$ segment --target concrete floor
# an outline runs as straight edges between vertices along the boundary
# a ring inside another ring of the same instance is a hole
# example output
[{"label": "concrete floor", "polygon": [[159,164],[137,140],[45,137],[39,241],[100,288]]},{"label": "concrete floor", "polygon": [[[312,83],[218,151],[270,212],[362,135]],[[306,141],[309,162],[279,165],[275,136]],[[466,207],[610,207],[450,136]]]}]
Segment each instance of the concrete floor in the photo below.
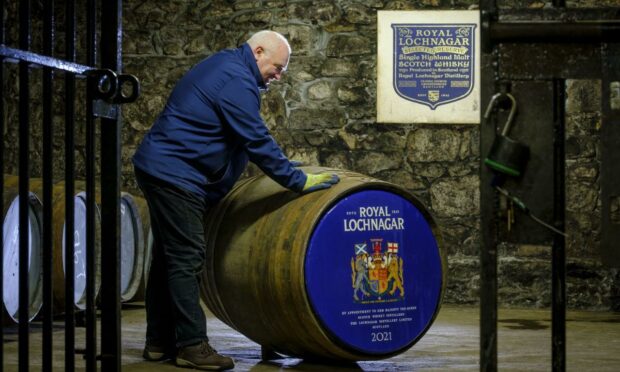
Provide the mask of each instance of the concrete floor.
[{"label": "concrete floor", "polygon": [[[446,371],[450,370],[479,371],[479,312],[477,307],[452,306],[444,305],[431,328],[421,340],[405,353],[383,361],[360,362],[346,366],[311,364],[298,359],[289,358],[266,362],[260,361],[260,346],[230,328],[208,313],[208,326],[211,343],[220,353],[233,357],[236,363],[236,371],[371,371]],[[551,349],[550,310],[539,310],[501,309],[499,315],[498,358],[500,371],[551,371]],[[567,312],[567,371],[620,371],[620,313]],[[124,306],[122,314],[122,370],[131,372],[148,371],[184,371],[173,365],[170,361],[157,363],[144,361],[141,356],[145,332],[144,309],[141,305]],[[4,371],[17,371],[17,336],[8,328],[4,346]],[[30,370],[40,370],[41,334],[35,323],[30,340],[31,347]],[[54,349],[59,351],[54,354],[54,370],[63,371],[64,332],[59,323]],[[84,329],[76,329],[76,338],[83,341]],[[78,364],[76,371],[84,370]]]}]

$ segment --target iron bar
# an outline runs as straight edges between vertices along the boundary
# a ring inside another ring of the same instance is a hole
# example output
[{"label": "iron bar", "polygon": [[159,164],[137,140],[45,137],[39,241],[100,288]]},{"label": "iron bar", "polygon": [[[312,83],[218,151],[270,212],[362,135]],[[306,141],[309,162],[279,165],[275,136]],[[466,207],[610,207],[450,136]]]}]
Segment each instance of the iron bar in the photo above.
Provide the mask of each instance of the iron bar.
[{"label": "iron bar", "polygon": [[[102,250],[101,257],[101,350],[102,370],[111,372],[120,371],[120,248],[120,232],[118,227],[120,220],[119,206],[120,194],[120,122],[121,118],[120,107],[115,119],[101,118],[101,179],[102,233],[101,246],[107,248]],[[120,72],[122,65],[121,45],[122,39],[122,26],[121,22],[122,6],[122,0],[111,0],[102,4],[101,23],[101,67]]]},{"label": "iron bar", "polygon": [[597,22],[593,21],[566,22],[556,21],[521,21],[509,22],[501,21],[499,22],[489,22],[488,27],[488,31],[490,40],[495,43],[541,43],[545,42],[560,43],[579,43],[620,42],[620,22],[616,21]]},{"label": "iron bar", "polygon": [[[565,330],[566,312],[566,286],[565,237],[559,234],[553,234],[552,259],[552,368],[554,372],[564,372],[566,368],[566,334]],[[554,79],[554,144],[553,148],[554,174],[554,206],[553,210],[554,226],[560,231],[565,231],[565,99],[565,79]]]},{"label": "iron bar", "polygon": [[[75,226],[74,219],[74,146],[75,104],[75,75],[68,72],[65,76],[65,235],[64,247],[65,251],[65,371],[72,372],[75,368],[75,335],[74,286],[74,230]],[[67,61],[75,62],[76,58],[75,46],[76,42],[76,31],[75,0],[68,0],[66,3],[65,48],[66,46],[65,57]]]},{"label": "iron bar", "polygon": [[[480,372],[492,372],[497,371],[497,335],[498,303],[497,299],[498,285],[497,275],[498,271],[498,225],[496,216],[498,207],[497,195],[493,189],[493,173],[482,163],[481,168],[481,180],[480,184],[481,194],[485,195],[494,202],[481,204],[481,224],[486,227],[482,232],[482,244],[480,250]],[[496,126],[494,122],[485,122],[481,114],[481,122],[483,126],[480,131],[486,131],[488,136],[494,135]],[[488,153],[490,145],[481,140],[481,154]],[[483,89],[496,91],[488,81]],[[491,97],[494,91],[490,91],[485,97]],[[489,62],[492,57],[484,57]]]},{"label": "iron bar", "polygon": [[[480,261],[480,372],[492,372],[497,371],[497,268],[497,233],[498,229],[496,215],[497,203],[490,202],[480,204],[481,238]],[[487,52],[481,55],[481,98],[490,99],[497,91],[498,72],[497,49],[493,44]],[[493,175],[489,169],[483,165],[481,156],[480,178],[480,186],[481,200],[496,200],[496,194],[492,187]],[[485,142],[484,138],[494,138],[496,125],[490,123],[486,123],[484,119],[484,113],[481,109],[480,148],[480,154],[486,154],[490,149],[491,140]],[[485,12],[482,12],[481,23],[490,22],[491,18],[497,11],[495,0],[481,0],[480,7]]]},{"label": "iron bar", "polygon": [[32,52],[8,47],[4,45],[0,45],[0,56],[4,57],[6,62],[17,62],[24,61],[31,65],[31,67],[47,67],[72,73],[78,76],[85,76],[88,71],[92,69],[92,67],[79,64],[75,62],[56,58]]},{"label": "iron bar", "polygon": [[617,246],[620,240],[620,231],[618,227],[620,216],[617,206],[620,201],[620,187],[617,182],[620,177],[620,152],[618,145],[620,138],[620,71],[618,67],[620,63],[620,44],[610,44],[603,45],[602,50],[603,57],[601,86],[602,110],[600,140],[601,163],[600,167],[601,227],[600,252],[601,262],[607,267],[616,268],[620,267],[620,251]]},{"label": "iron bar", "polygon": [[[96,279],[95,228],[95,137],[93,110],[93,80],[88,78],[86,92],[86,122],[85,145],[86,159],[85,163],[86,181],[86,248],[87,252],[86,261],[86,351],[85,357],[86,361],[86,371],[93,372],[97,371],[96,356],[97,347],[96,336],[96,312],[95,295]],[[96,0],[87,0],[86,5],[86,16],[87,26],[86,35],[87,50],[86,55],[87,59],[86,64],[93,67],[96,63]]]},{"label": "iron bar", "polygon": [[[53,155],[53,113],[52,109],[53,89],[53,69],[46,66],[43,70],[42,100],[43,104],[43,147],[42,151],[43,179],[43,217],[42,240],[43,302],[41,311],[43,319],[42,371],[51,372],[53,363],[53,296],[52,292],[53,288],[52,276],[53,270],[52,221],[53,217],[52,201]],[[43,44],[43,53],[49,56],[53,56],[54,36],[54,0],[47,0],[44,5]]]},{"label": "iron bar", "polygon": [[497,371],[497,265],[497,242],[487,234],[483,234],[483,242],[480,252],[481,277],[480,286],[480,371],[485,372]]},{"label": "iron bar", "polygon": [[[0,179],[0,200],[4,202],[4,141],[0,141],[0,168],[2,171],[3,175]],[[5,44],[4,28],[5,30],[4,22],[5,0],[0,0],[0,44]],[[4,111],[4,100],[0,99],[0,132],[5,134]],[[0,54],[0,89],[4,89],[4,57]],[[3,254],[0,254],[0,288],[4,288],[4,261]],[[0,342],[0,365],[4,366],[4,342]],[[4,341],[4,327],[0,327],[0,340]],[[4,252],[4,239],[0,239],[0,252]],[[4,228],[3,224],[0,224],[0,236],[4,237]],[[0,315],[0,322],[4,323],[4,314]]]},{"label": "iron bar", "polygon": [[[28,302],[29,292],[28,268],[29,252],[29,231],[28,227],[29,221],[29,165],[30,109],[29,105],[30,97],[30,89],[29,68],[27,62],[20,62],[19,67],[19,168],[19,286],[19,307],[18,312],[19,344],[18,349],[19,371],[28,372],[29,368],[29,306]],[[30,0],[20,1],[20,8],[19,47],[24,50],[29,50],[31,39]]]}]

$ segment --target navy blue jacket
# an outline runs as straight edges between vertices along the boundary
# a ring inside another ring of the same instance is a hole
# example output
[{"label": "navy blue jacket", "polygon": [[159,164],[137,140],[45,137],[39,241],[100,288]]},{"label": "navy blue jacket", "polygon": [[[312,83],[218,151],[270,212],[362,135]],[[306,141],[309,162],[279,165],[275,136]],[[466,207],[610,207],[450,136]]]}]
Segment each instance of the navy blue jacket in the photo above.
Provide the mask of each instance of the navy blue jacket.
[{"label": "navy blue jacket", "polygon": [[223,50],[199,62],[178,81],[161,113],[135,153],[133,160],[135,167],[152,176],[205,197],[208,202],[216,202],[230,190],[245,168],[248,159],[254,163],[267,175],[283,186],[295,191],[301,191],[306,180],[306,175],[292,165],[269,133],[260,115],[260,101],[259,88],[266,88],[250,47],[245,44],[238,48]]}]

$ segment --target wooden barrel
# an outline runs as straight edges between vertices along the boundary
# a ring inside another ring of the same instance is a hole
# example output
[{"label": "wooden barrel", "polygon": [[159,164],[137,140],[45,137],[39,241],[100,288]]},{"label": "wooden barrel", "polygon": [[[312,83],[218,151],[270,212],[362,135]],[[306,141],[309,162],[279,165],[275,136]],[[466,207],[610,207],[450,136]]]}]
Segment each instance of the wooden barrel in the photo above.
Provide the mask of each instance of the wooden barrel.
[{"label": "wooden barrel", "polygon": [[[6,316],[2,317],[9,323],[19,321],[19,264],[20,260],[19,245],[19,206],[18,177],[4,174],[3,228],[3,308]],[[40,199],[31,191],[28,196],[28,206],[29,224],[28,228],[29,242],[29,249],[28,278],[29,282],[28,301],[29,305],[28,314],[28,321],[32,321],[39,312],[42,306],[42,205]]]},{"label": "wooden barrel", "polygon": [[[131,194],[122,192],[119,203],[120,251],[120,298],[123,303],[132,299],[136,292],[141,280],[143,269],[143,254],[144,238],[141,219],[134,198]],[[85,288],[86,284],[85,269],[86,259],[85,240],[81,239],[80,244],[84,244],[75,253],[75,262],[80,271],[75,270],[75,296],[76,306],[80,309],[84,309],[86,305],[85,300]],[[75,199],[75,232],[76,236],[85,235],[86,231],[86,196],[85,192],[79,192]],[[101,216],[99,207],[100,203],[100,195],[97,191],[95,195],[96,207],[96,236],[95,240],[96,262],[96,294],[99,294],[100,282],[100,257],[101,249],[100,242]],[[75,181],[75,190],[84,190],[86,186],[84,181]],[[64,239],[63,235],[63,254],[64,252]],[[62,273],[64,273],[64,260]]]},{"label": "wooden barrel", "polygon": [[[142,275],[142,250],[144,238],[140,227],[141,223],[132,195],[123,192],[119,201],[120,223],[120,248],[121,268],[120,295],[121,301],[128,301],[134,296]],[[86,204],[85,181],[74,181],[75,196],[74,202],[74,302],[77,309],[86,309],[86,261],[87,257],[86,246]],[[55,277],[54,282],[54,301],[56,309],[62,312],[65,307],[65,243],[66,239],[65,230],[65,182],[60,182],[54,185],[53,198],[54,208],[54,223],[53,231],[55,251],[61,251],[62,255],[55,255],[54,260]],[[101,230],[100,193],[95,191],[95,295],[97,298],[100,288],[101,266]]]},{"label": "wooden barrel", "polygon": [[153,238],[151,229],[149,209],[146,200],[140,197],[134,196],[133,201],[137,207],[138,215],[140,216],[140,220],[142,224],[142,233],[145,238],[143,241],[144,245],[143,248],[143,259],[142,257],[143,267],[142,276],[135,294],[131,301],[144,301],[146,293],[146,288],[150,271],[150,266],[152,259],[151,255],[152,251]]},{"label": "wooden barrel", "polygon": [[204,302],[219,319],[265,348],[296,357],[352,361],[381,359],[393,356],[410,348],[425,334],[439,310],[446,282],[446,260],[437,226],[430,214],[418,199],[401,187],[356,173],[322,168],[305,168],[309,172],[335,172],[342,180],[332,188],[302,195],[286,190],[264,175],[239,182],[224,200],[212,209],[206,219],[206,259],[201,291]]},{"label": "wooden barrel", "polygon": [[120,297],[122,302],[127,302],[133,299],[142,281],[144,264],[144,247],[146,243],[146,236],[143,229],[143,218],[140,211],[136,197],[126,192],[122,192],[120,203],[120,236],[121,240],[120,245],[121,264],[120,271],[121,276],[120,281]]},{"label": "wooden barrel", "polygon": [[[53,188],[53,220],[52,231],[54,252],[53,261],[53,290],[55,311],[64,313],[66,296],[65,285],[66,228],[65,201],[65,182],[57,182]],[[75,196],[73,200],[74,204],[74,282],[74,291],[73,296],[75,307],[81,310],[86,309],[86,285],[87,281],[86,272],[87,249],[86,232],[86,202],[85,183],[81,181],[74,181]],[[95,259],[95,298],[98,294],[100,288],[101,222],[101,216],[99,208],[95,203],[95,237],[94,241]]]}]

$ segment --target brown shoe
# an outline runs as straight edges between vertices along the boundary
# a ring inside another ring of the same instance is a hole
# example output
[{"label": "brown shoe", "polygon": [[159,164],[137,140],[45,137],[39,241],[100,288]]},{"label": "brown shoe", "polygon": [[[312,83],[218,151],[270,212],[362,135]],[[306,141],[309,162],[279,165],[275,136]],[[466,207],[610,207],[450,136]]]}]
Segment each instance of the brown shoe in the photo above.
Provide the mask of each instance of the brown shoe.
[{"label": "brown shoe", "polygon": [[168,348],[161,346],[146,343],[143,352],[143,358],[149,361],[160,361],[174,358],[175,354],[175,348],[171,347]]},{"label": "brown shoe", "polygon": [[221,355],[209,345],[207,341],[202,341],[201,343],[184,347],[179,350],[176,359],[177,366],[194,368],[204,370],[226,370],[234,368],[234,364],[232,359]]}]

